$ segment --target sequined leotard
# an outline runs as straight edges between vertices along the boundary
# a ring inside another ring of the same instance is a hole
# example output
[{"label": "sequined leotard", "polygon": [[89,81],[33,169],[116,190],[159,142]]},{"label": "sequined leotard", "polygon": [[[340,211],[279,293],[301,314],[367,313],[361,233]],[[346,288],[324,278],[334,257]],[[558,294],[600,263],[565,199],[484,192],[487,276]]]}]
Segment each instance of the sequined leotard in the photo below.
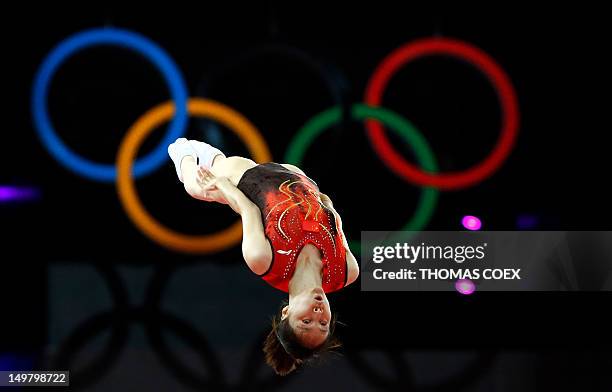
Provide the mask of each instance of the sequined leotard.
[{"label": "sequined leotard", "polygon": [[346,253],[334,214],[321,203],[319,197],[319,189],[316,183],[308,177],[294,172],[277,163],[272,162],[254,166],[244,173],[237,186],[261,211],[265,234],[272,246],[273,258],[269,270],[260,277],[277,289],[288,292],[288,284],[294,272],[299,254],[304,245],[310,243],[317,247],[321,252],[323,265],[322,278],[324,292],[332,292],[343,288],[347,281],[347,272]]}]

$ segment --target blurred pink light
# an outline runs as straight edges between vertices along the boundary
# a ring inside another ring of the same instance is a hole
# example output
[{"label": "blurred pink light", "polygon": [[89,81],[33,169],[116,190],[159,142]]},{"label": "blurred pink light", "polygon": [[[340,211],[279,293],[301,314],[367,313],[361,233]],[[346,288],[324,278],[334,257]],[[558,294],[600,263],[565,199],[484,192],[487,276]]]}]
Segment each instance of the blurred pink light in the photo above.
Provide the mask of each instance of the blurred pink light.
[{"label": "blurred pink light", "polygon": [[482,227],[482,223],[479,218],[475,216],[467,215],[462,218],[462,224],[466,229],[476,231],[474,230],[478,230]]},{"label": "blurred pink light", "polygon": [[475,290],[476,289],[475,285],[471,280],[467,279],[460,279],[455,283],[455,287],[458,292],[464,295],[468,295],[472,294]]}]

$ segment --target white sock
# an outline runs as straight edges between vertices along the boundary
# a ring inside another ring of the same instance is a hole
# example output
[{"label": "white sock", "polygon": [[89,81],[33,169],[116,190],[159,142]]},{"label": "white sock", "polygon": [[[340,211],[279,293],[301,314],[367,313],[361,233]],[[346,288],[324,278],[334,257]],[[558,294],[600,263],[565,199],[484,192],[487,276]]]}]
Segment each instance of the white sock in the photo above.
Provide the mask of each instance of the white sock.
[{"label": "white sock", "polygon": [[220,150],[214,147],[209,144],[195,140],[189,140],[189,143],[192,147],[196,153],[198,158],[198,165],[211,169],[215,156],[220,155],[225,156]]},{"label": "white sock", "polygon": [[178,178],[182,183],[183,181],[181,170],[181,163],[183,158],[187,156],[193,156],[197,162],[198,157],[196,152],[186,138],[179,138],[173,143],[168,146],[168,153],[174,164]]}]

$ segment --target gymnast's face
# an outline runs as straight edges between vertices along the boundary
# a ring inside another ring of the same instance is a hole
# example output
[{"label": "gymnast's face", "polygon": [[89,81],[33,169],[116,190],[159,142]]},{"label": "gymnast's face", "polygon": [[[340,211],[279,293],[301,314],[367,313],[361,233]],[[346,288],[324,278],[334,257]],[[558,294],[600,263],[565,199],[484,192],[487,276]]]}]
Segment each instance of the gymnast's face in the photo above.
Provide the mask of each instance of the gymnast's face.
[{"label": "gymnast's face", "polygon": [[323,290],[319,288],[304,292],[292,298],[290,304],[282,309],[282,318],[284,319],[288,317],[289,323],[295,333],[303,346],[309,348],[314,348],[322,344],[327,338],[329,334],[329,326],[331,319],[331,311],[329,302]]}]

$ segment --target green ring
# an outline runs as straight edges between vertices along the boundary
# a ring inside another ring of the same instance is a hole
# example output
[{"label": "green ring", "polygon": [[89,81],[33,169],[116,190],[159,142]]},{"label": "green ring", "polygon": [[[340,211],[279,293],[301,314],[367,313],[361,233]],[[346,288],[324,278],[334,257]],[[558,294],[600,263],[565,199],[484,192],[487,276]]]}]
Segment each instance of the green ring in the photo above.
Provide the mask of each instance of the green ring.
[{"label": "green ring", "polygon": [[[400,136],[410,145],[421,168],[431,173],[438,172],[437,164],[434,156],[426,140],[416,128],[408,121],[393,111],[379,107],[371,107],[364,104],[354,104],[351,109],[351,119],[360,121],[371,118],[381,122]],[[295,135],[288,146],[285,156],[285,161],[298,166],[302,163],[306,150],[321,133],[333,125],[341,121],[342,111],[340,107],[333,107],[316,115],[305,124]],[[422,229],[429,223],[436,206],[439,193],[436,188],[428,187],[422,187],[422,192],[415,213],[401,231],[418,231]],[[361,251],[361,243],[357,240],[347,240],[353,253],[359,255]]]}]

